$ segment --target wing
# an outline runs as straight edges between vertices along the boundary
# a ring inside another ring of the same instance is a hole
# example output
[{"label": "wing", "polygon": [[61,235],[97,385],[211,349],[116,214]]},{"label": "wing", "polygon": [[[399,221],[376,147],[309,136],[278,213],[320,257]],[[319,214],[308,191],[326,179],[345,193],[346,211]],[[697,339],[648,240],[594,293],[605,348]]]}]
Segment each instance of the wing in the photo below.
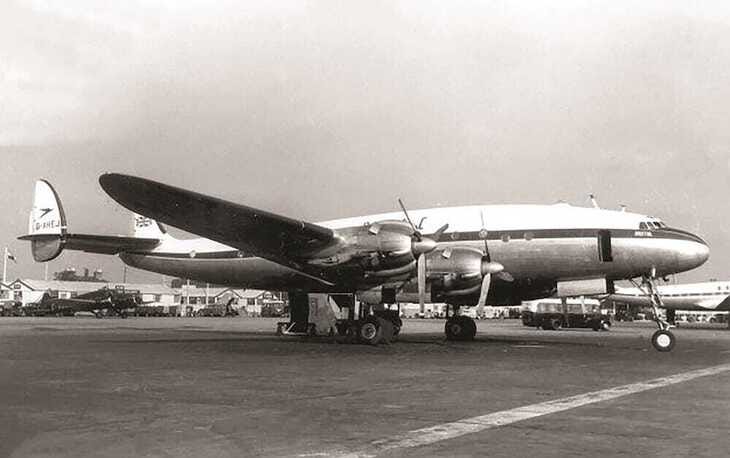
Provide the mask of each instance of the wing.
[{"label": "wing", "polygon": [[81,306],[94,305],[103,305],[105,301],[87,299],[75,298],[66,299],[60,298],[55,299],[51,299],[51,303],[55,305],[67,307]]},{"label": "wing", "polygon": [[104,174],[99,180],[102,187],[113,199],[128,209],[167,224],[224,244],[303,272],[320,277],[324,274],[306,265],[305,261],[314,253],[339,243],[331,229],[238,204],[142,178],[118,174]]}]

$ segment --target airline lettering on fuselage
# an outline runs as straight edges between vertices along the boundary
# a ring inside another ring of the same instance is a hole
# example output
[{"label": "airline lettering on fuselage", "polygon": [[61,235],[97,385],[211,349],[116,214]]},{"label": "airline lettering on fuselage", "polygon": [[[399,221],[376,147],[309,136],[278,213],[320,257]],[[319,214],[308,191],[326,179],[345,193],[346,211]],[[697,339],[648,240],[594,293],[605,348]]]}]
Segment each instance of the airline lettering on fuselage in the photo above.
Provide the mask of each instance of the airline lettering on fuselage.
[{"label": "airline lettering on fuselage", "polygon": [[634,234],[637,237],[653,237],[653,236],[652,232],[648,231],[635,231]]}]

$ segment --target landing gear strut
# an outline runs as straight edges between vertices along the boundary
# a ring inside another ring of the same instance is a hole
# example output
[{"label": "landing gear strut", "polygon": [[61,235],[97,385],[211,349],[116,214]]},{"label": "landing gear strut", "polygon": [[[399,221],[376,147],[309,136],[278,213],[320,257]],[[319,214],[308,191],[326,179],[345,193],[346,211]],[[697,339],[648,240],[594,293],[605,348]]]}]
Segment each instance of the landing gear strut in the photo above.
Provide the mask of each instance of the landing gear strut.
[{"label": "landing gear strut", "polygon": [[655,275],[643,276],[641,287],[632,281],[640,290],[645,292],[649,297],[653,311],[654,319],[659,329],[653,334],[651,340],[652,344],[657,351],[664,352],[668,352],[672,350],[676,342],[676,338],[670,330],[672,326],[669,322],[662,320],[659,316],[659,308],[664,306],[660,296],[657,291]]},{"label": "landing gear strut", "polygon": [[476,334],[476,323],[472,318],[456,314],[458,311],[458,306],[454,306],[454,315],[448,317],[449,305],[446,305],[447,319],[444,330],[445,330],[446,339],[452,341],[469,341],[473,340]]}]

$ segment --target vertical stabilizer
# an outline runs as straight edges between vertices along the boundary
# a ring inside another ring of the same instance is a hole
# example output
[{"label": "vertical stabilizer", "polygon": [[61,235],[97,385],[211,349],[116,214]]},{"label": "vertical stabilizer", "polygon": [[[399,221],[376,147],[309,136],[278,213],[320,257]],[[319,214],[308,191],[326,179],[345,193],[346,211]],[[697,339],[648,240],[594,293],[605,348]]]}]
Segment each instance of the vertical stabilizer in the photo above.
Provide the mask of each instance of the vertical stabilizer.
[{"label": "vertical stabilizer", "polygon": [[31,249],[34,259],[40,262],[52,260],[60,254],[63,248],[63,237],[66,232],[66,217],[58,195],[49,182],[45,180],[37,180],[35,186],[33,204],[29,218],[28,236],[31,241]]},{"label": "vertical stabilizer", "polygon": [[167,232],[166,228],[161,224],[154,220],[139,214],[135,213],[133,215],[133,236],[136,238],[145,238],[162,240]]}]

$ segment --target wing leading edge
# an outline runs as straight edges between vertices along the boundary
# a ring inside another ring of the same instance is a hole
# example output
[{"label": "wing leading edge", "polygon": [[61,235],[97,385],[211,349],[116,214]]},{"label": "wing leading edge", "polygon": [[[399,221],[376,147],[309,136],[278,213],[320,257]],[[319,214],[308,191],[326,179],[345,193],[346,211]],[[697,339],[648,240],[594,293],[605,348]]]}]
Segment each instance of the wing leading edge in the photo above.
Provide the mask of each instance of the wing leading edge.
[{"label": "wing leading edge", "polygon": [[306,265],[306,259],[313,254],[340,243],[331,229],[194,192],[139,177],[112,173],[102,175],[99,179],[102,188],[117,202],[128,209],[164,223],[289,267],[299,271],[325,280],[323,272]]}]

